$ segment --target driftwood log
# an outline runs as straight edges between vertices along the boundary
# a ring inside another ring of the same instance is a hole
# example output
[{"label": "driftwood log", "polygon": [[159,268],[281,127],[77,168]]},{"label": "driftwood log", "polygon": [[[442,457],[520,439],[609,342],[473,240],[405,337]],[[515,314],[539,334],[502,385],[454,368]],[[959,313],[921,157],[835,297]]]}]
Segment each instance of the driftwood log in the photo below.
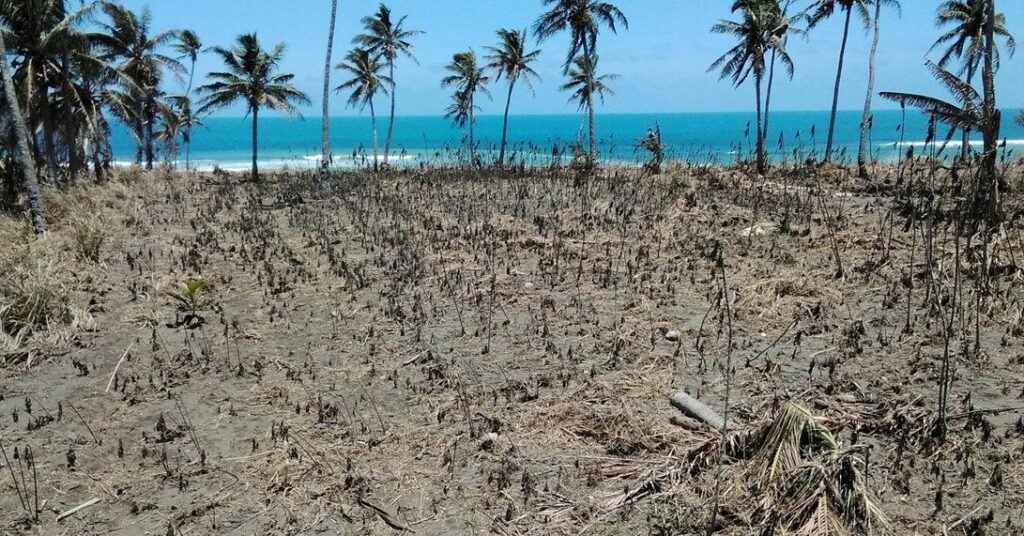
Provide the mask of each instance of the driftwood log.
[{"label": "driftwood log", "polygon": [[692,397],[683,391],[679,391],[671,396],[670,401],[673,406],[687,416],[700,421],[712,428],[719,430],[723,428],[725,423],[723,418],[714,410],[704,403]]}]

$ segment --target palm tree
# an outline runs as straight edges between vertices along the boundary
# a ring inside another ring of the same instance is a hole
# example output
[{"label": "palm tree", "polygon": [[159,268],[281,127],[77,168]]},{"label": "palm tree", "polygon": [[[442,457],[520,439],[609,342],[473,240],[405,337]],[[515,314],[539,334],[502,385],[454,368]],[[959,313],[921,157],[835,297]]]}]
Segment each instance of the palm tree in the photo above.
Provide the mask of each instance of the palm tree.
[{"label": "palm tree", "polygon": [[742,16],[742,20],[738,22],[723,20],[711,27],[714,33],[732,35],[738,39],[738,43],[711,64],[708,71],[720,69],[720,79],[731,78],[735,87],[739,87],[753,74],[755,85],[757,128],[756,138],[757,166],[760,173],[767,169],[766,132],[764,125],[762,102],[762,85],[766,71],[766,54],[771,51],[774,58],[781,62],[791,78],[794,71],[794,65],[785,47],[785,40],[789,24],[786,16],[777,2],[760,0],[762,1],[737,2],[735,6]]},{"label": "palm tree", "polygon": [[131,129],[139,144],[135,160],[140,162],[145,152],[146,169],[152,169],[154,157],[154,129],[159,118],[158,101],[161,94],[160,86],[162,71],[166,69],[180,75],[184,73],[184,68],[178,60],[157,50],[178,36],[178,31],[169,30],[150,35],[151,15],[147,8],[139,15],[124,7],[113,3],[106,2],[101,5],[111,21],[100,24],[104,31],[96,36],[111,60],[121,60],[116,68],[132,81],[133,87],[129,94],[134,102],[135,116]]},{"label": "palm tree", "polygon": [[508,88],[506,102],[504,110],[502,134],[498,161],[499,165],[504,165],[507,138],[509,111],[514,88],[518,80],[522,79],[527,86],[533,91],[531,78],[539,80],[539,76],[531,66],[536,60],[540,54],[539,50],[526,52],[526,31],[517,31],[506,29],[501,29],[497,31],[499,42],[498,46],[485,48],[490,52],[486,58],[488,62],[486,68],[495,71],[495,81],[499,81],[504,76],[507,82]]},{"label": "palm tree", "polygon": [[29,135],[20,108],[10,67],[7,62],[6,49],[4,38],[5,29],[0,26],[0,68],[5,97],[9,108],[17,142],[17,154],[22,173],[25,190],[28,198],[33,227],[36,233],[43,233],[46,229],[46,216],[35,168],[29,146]]},{"label": "palm tree", "polygon": [[471,50],[454,54],[451,62],[445,68],[450,74],[444,77],[441,83],[442,87],[456,86],[456,94],[461,94],[461,98],[465,100],[465,108],[468,112],[466,119],[468,126],[468,140],[471,160],[475,162],[474,124],[475,120],[475,96],[478,91],[490,96],[486,85],[491,79],[484,74],[484,69],[478,66],[475,52]]},{"label": "palm tree", "polygon": [[870,18],[867,8],[867,4],[874,0],[817,0],[810,6],[809,27],[812,28],[822,21],[830,17],[838,10],[845,12],[844,19],[844,28],[837,67],[836,79],[834,88],[829,127],[826,144],[825,161],[830,161],[832,156],[836,118],[841,81],[852,15],[856,9],[866,26],[869,22]]},{"label": "palm tree", "polygon": [[395,115],[395,80],[394,75],[395,61],[400,53],[415,61],[411,51],[412,46],[409,39],[424,32],[404,28],[405,16],[393,22],[390,9],[382,3],[374,15],[365,17],[361,21],[365,29],[365,33],[357,35],[354,39],[354,43],[366,49],[379,59],[384,59],[388,67],[388,78],[390,86],[390,111],[384,151],[384,163],[387,164],[392,141]]},{"label": "palm tree", "polygon": [[191,115],[190,104],[187,95],[168,95],[158,105],[159,124],[156,133],[156,140],[164,144],[167,150],[166,161],[172,167],[177,164],[179,146],[178,141],[179,135],[186,139],[185,133],[186,125]]},{"label": "palm tree", "polygon": [[871,110],[876,74],[876,57],[880,34],[880,26],[881,6],[886,3],[894,6],[898,12],[901,8],[898,0],[874,0],[873,33],[872,43],[869,54],[868,71],[868,82],[862,119],[860,126],[860,136],[858,152],[858,173],[860,178],[868,180],[869,176],[867,167],[868,153],[868,141],[871,125]]},{"label": "palm tree", "polygon": [[[983,61],[985,50],[985,31],[987,0],[953,0],[944,2],[938,9],[937,18],[937,25],[941,27],[953,24],[952,28],[938,38],[930,50],[941,48],[945,49],[937,62],[939,66],[946,68],[954,59],[962,62],[958,73],[965,76],[966,83],[971,84]],[[1004,39],[1006,48],[1012,56],[1015,50],[1015,40],[1006,28],[1004,15],[1000,13],[995,16],[993,34]],[[970,129],[963,132],[962,149],[962,158],[966,160],[969,156]],[[994,64],[998,67],[998,49],[994,49]]]},{"label": "palm tree", "polygon": [[[202,42],[196,33],[191,30],[183,30],[178,37],[178,42],[172,47],[182,56],[178,58],[189,58],[190,62],[188,83],[186,93],[184,97],[190,101],[191,97],[196,63],[203,46]],[[180,116],[182,129],[181,133],[186,150],[186,172],[190,166],[190,149],[192,128],[198,122],[191,112],[191,102],[179,102],[179,111],[186,115]]]},{"label": "palm tree", "polygon": [[947,143],[958,130],[976,128],[983,123],[983,104],[981,95],[968,83],[947,70],[928,60],[926,66],[939,83],[953,94],[958,103],[953,103],[922,94],[899,92],[881,92],[880,96],[898,103],[902,106],[912,106],[920,109],[937,121],[948,125],[951,129],[946,138]]},{"label": "palm tree", "polygon": [[[597,68],[598,56],[594,55],[589,57],[580,55],[574,61],[567,74],[568,80],[559,88],[563,91],[570,91],[570,102],[576,101],[581,111],[585,108],[589,111],[591,137],[593,138],[594,97],[599,98],[603,104],[604,95],[615,95],[607,83],[619,77],[615,74],[597,75]],[[592,161],[596,155],[592,149],[587,155]],[[593,139],[591,139],[591,149],[593,146]]]},{"label": "palm tree", "polygon": [[[544,0],[544,6],[550,6],[549,10],[541,15],[535,23],[533,29],[538,40],[542,41],[568,29],[570,33],[570,45],[564,66],[564,72],[568,74],[573,64],[594,67],[596,63],[597,47],[597,40],[601,26],[607,26],[613,33],[617,33],[617,25],[621,25],[628,30],[628,21],[622,11],[612,3],[599,0]],[[596,126],[593,103],[581,103],[581,110],[585,107],[589,115],[589,152],[592,159],[596,156]],[[591,95],[597,92],[593,79],[586,94]],[[582,64],[577,61],[581,54],[583,59]],[[593,68],[588,70],[593,74]]]},{"label": "palm tree", "polygon": [[258,180],[258,116],[260,108],[271,108],[288,115],[300,115],[293,102],[306,104],[310,102],[306,94],[291,85],[294,74],[277,72],[285,52],[285,43],[279,43],[268,52],[263,49],[255,32],[238,35],[234,48],[213,47],[212,51],[219,56],[228,70],[208,73],[208,83],[198,88],[199,92],[204,95],[199,113],[205,113],[241,101],[246,105],[248,113],[252,115],[252,180]]},{"label": "palm tree", "polygon": [[322,156],[320,165],[321,183],[329,170],[330,162],[329,108],[331,63],[335,31],[337,8],[337,0],[331,0],[331,8],[326,55],[324,67],[324,76],[322,102],[322,119],[321,134]]},{"label": "palm tree", "polygon": [[984,195],[979,196],[979,204],[986,203],[986,207],[978,206],[977,211],[988,209],[983,212],[990,224],[997,224],[1002,218],[999,193],[999,181],[997,175],[997,146],[1000,129],[1001,113],[996,102],[995,73],[997,66],[997,51],[995,43],[998,15],[995,9],[995,0],[987,0],[986,15],[984,28],[985,44],[983,58],[983,120],[981,129],[983,136],[983,176],[987,184],[987,203]]},{"label": "palm tree", "polygon": [[382,74],[384,66],[367,49],[357,48],[350,51],[343,62],[334,67],[348,73],[352,76],[336,88],[338,92],[351,90],[347,103],[351,107],[359,106],[360,110],[368,106],[370,111],[374,159],[373,160],[374,169],[378,168],[378,141],[376,115],[374,105],[374,98],[378,92],[387,93],[387,86],[391,81],[387,76]]},{"label": "palm tree", "polygon": [[[30,132],[41,131],[42,147],[40,151],[34,136],[29,141],[44,158],[47,171],[44,180],[54,186],[58,186],[57,136],[60,130],[53,97],[56,91],[69,92],[73,79],[67,64],[78,56],[89,52],[88,41],[74,26],[94,10],[97,4],[90,3],[74,11],[68,10],[63,1],[48,1],[0,0],[0,22],[6,23],[8,30],[7,46],[10,53],[19,58],[11,78],[19,84],[21,96],[25,104],[23,117]],[[75,140],[64,140],[69,144]]]},{"label": "palm tree", "polygon": [[452,101],[446,109],[444,117],[451,120],[455,126],[461,129],[465,129],[468,124],[472,128],[473,115],[475,107],[468,95],[461,91],[455,91],[452,96]]}]

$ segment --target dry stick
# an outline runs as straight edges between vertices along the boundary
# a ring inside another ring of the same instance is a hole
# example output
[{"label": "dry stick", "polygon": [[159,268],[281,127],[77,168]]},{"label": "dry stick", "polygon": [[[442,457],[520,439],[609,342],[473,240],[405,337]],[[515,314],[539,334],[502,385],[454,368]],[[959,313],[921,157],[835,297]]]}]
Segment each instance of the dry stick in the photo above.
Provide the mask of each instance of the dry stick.
[{"label": "dry stick", "polygon": [[69,401],[65,400],[68,405],[73,411],[80,420],[90,434],[97,445],[102,445],[102,443],[93,432],[91,428],[83,417],[79,412],[75,406]]},{"label": "dry stick", "polygon": [[729,292],[725,270],[721,244],[719,246],[717,263],[722,281],[724,304],[726,310],[727,332],[726,366],[725,373],[725,395],[723,416],[721,426],[720,452],[717,465],[717,471],[714,495],[715,499],[710,521],[706,528],[706,534],[710,536],[714,530],[717,519],[721,490],[723,459],[725,454],[726,436],[728,429],[728,421],[730,406],[731,384],[731,368],[733,339],[732,320]]},{"label": "dry stick", "polygon": [[83,503],[66,511],[61,513],[56,517],[56,521],[60,521],[88,507],[98,503],[101,499],[97,497]]},{"label": "dry stick", "polygon": [[121,357],[117,363],[114,369],[104,393],[109,393],[112,386],[116,377],[118,371],[120,367],[126,358],[129,354],[134,344],[133,340],[126,349]]},{"label": "dry stick", "polygon": [[37,466],[33,451],[30,446],[26,446],[25,451],[31,463],[32,470],[33,484],[34,508],[32,513],[34,519],[38,520],[38,514],[40,510],[39,505],[37,470]]},{"label": "dry stick", "polygon": [[395,530],[403,532],[415,532],[414,530],[397,522],[387,511],[367,501],[360,496],[357,500],[357,504],[374,512],[380,517],[382,521],[390,527]]},{"label": "dry stick", "polygon": [[[14,481],[15,489],[21,504],[26,513],[29,513],[30,508],[27,502],[27,498],[23,495],[22,488],[16,475],[4,448],[2,440],[0,440],[0,452],[3,456],[5,465],[8,467],[13,481]],[[27,490],[25,490],[25,491],[27,495]]]}]

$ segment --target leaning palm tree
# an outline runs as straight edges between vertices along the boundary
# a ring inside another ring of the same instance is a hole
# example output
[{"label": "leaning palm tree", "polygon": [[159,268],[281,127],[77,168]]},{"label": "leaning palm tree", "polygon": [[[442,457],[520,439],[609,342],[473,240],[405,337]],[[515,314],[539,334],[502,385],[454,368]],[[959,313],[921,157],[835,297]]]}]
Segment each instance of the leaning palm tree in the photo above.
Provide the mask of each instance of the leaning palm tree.
[{"label": "leaning palm tree", "polygon": [[881,92],[879,96],[898,103],[902,106],[912,106],[918,108],[935,120],[949,126],[950,130],[945,139],[944,146],[958,130],[977,128],[984,123],[982,97],[971,85],[954,74],[929,60],[926,66],[939,83],[955,96],[957,104],[922,94],[899,92]]},{"label": "leaning palm tree", "polygon": [[258,116],[260,108],[271,108],[288,115],[301,116],[293,102],[307,105],[310,101],[307,95],[292,85],[293,74],[277,72],[284,57],[285,43],[278,43],[270,52],[263,49],[255,32],[238,35],[232,48],[215,47],[211,50],[219,56],[226,66],[226,71],[208,73],[209,82],[197,89],[203,96],[198,114],[206,113],[241,101],[246,105],[248,114],[252,114],[252,180],[258,180]]},{"label": "leaning palm tree", "polygon": [[844,29],[840,49],[830,117],[829,127],[826,144],[825,161],[830,161],[833,154],[835,126],[842,75],[852,15],[856,9],[866,27],[871,17],[866,6],[873,0],[816,0],[810,7],[809,27],[813,27],[822,21],[829,18],[838,10],[844,12]]},{"label": "leaning palm tree", "polygon": [[763,124],[762,85],[766,71],[766,54],[770,51],[783,64],[791,78],[794,71],[794,65],[785,47],[786,24],[787,19],[777,2],[758,1],[754,2],[736,3],[742,17],[739,22],[722,20],[711,28],[714,33],[732,35],[738,39],[738,43],[712,63],[708,70],[720,70],[720,79],[731,78],[735,87],[740,87],[752,74],[755,85],[757,128],[756,158],[758,170],[763,173],[767,168],[766,131]]},{"label": "leaning palm tree", "polygon": [[368,106],[370,111],[374,160],[373,165],[376,170],[378,166],[378,140],[376,115],[374,105],[374,97],[379,93],[387,93],[387,87],[391,82],[389,78],[382,73],[384,66],[367,49],[357,48],[350,51],[343,62],[334,67],[348,73],[351,77],[336,88],[338,92],[352,90],[346,103],[353,107],[358,106],[361,110]]},{"label": "leaning palm tree", "polygon": [[868,82],[862,119],[860,126],[860,135],[858,153],[858,173],[860,178],[865,179],[870,178],[867,167],[868,153],[868,141],[871,125],[871,111],[876,75],[876,57],[880,34],[880,24],[881,8],[883,4],[891,4],[898,12],[901,8],[898,0],[874,0],[873,33],[872,43],[869,54],[868,71]]},{"label": "leaning palm tree", "polygon": [[101,24],[102,32],[95,35],[98,42],[105,48],[107,57],[113,61],[119,61],[116,68],[132,81],[132,89],[129,93],[134,101],[135,115],[131,128],[139,144],[135,161],[141,161],[144,152],[147,170],[152,168],[154,157],[155,127],[159,118],[158,101],[161,93],[160,86],[163,69],[180,75],[184,73],[184,68],[178,60],[158,51],[178,35],[178,31],[172,30],[151,34],[151,13],[145,8],[139,16],[127,8],[113,3],[102,3],[104,12],[110,20]]},{"label": "leaning palm tree", "polygon": [[22,116],[10,68],[7,62],[6,49],[4,38],[5,29],[0,25],[0,71],[0,75],[9,111],[17,140],[17,155],[23,177],[24,188],[29,202],[29,206],[33,227],[36,233],[43,233],[46,229],[46,217],[36,172],[29,146],[29,134]]},{"label": "leaning palm tree", "polygon": [[[590,134],[593,138],[594,99],[599,98],[603,104],[605,94],[614,96],[614,92],[607,83],[619,77],[615,74],[597,75],[597,68],[598,56],[594,55],[589,57],[580,55],[574,61],[567,74],[568,79],[559,89],[571,92],[569,102],[577,102],[580,111],[586,109],[590,118]],[[591,150],[587,155],[593,163],[596,154]]]},{"label": "leaning palm tree", "polygon": [[[197,34],[191,30],[184,30],[178,36],[178,42],[172,46],[180,55],[178,59],[188,58],[190,60],[189,75],[185,98],[191,99],[196,64],[199,54],[203,48],[203,44]],[[186,162],[186,172],[190,166],[190,152],[192,128],[197,121],[192,114],[191,103],[187,102],[178,108],[181,113],[186,114],[180,117],[182,130],[181,135],[185,144]]]},{"label": "leaning palm tree", "polygon": [[322,100],[321,150],[322,151],[320,167],[321,185],[322,185],[329,169],[330,163],[329,107],[331,64],[337,12],[337,0],[332,0],[325,62],[324,67],[324,76]]},{"label": "leaning palm tree", "polygon": [[401,54],[415,61],[411,51],[410,39],[424,32],[412,30],[403,27],[405,16],[393,21],[390,9],[382,3],[374,15],[365,17],[361,20],[366,32],[358,35],[353,39],[354,43],[369,50],[371,54],[385,61],[388,67],[388,76],[390,87],[390,111],[384,151],[384,163],[387,164],[393,136],[395,113],[395,79],[394,74],[396,58]]},{"label": "leaning palm tree", "polygon": [[491,79],[484,74],[484,69],[478,65],[475,53],[470,50],[454,54],[452,60],[446,67],[449,74],[443,78],[441,83],[442,87],[456,87],[458,98],[466,99],[465,107],[468,112],[466,120],[468,124],[468,143],[471,160],[475,162],[475,146],[474,135],[475,111],[476,107],[475,102],[476,93],[481,92],[490,95],[486,85]]},{"label": "leaning palm tree", "polygon": [[[613,33],[617,33],[617,24],[628,30],[628,21],[622,11],[612,3],[600,0],[544,0],[544,6],[550,6],[549,10],[542,14],[535,23],[533,29],[538,40],[542,41],[564,31],[569,31],[571,37],[563,72],[568,73],[574,63],[579,69],[578,57],[583,57],[583,64],[592,67],[596,65],[597,41],[601,26],[607,26]],[[593,106],[588,104],[585,108],[589,115],[589,152],[592,159],[596,156],[596,129]],[[587,92],[592,95],[596,89],[592,87]],[[595,81],[591,80],[590,86],[594,86]],[[585,107],[581,104],[581,110]]]},{"label": "leaning palm tree", "polygon": [[527,36],[525,30],[517,31],[506,29],[499,29],[497,33],[499,40],[499,45],[495,47],[486,47],[489,53],[486,58],[488,62],[486,68],[493,70],[495,74],[495,81],[499,81],[504,75],[508,86],[507,96],[504,111],[502,133],[498,162],[499,166],[504,164],[507,138],[509,112],[513,91],[516,84],[520,79],[533,91],[531,78],[539,80],[539,76],[531,66],[536,60],[540,53],[539,49],[527,52],[526,45]]},{"label": "leaning palm tree", "polygon": [[[954,0],[945,2],[938,8],[937,19],[937,26],[954,26],[936,40],[931,49],[940,48],[944,49],[937,63],[941,67],[945,68],[956,59],[962,62],[958,73],[963,76],[968,84],[972,83],[983,62],[985,49],[985,29],[987,0]],[[1015,50],[1015,40],[1006,27],[1004,14],[1000,13],[995,16],[993,34],[1003,38],[1007,50],[1012,55]],[[969,155],[970,130],[963,131],[962,146],[962,158],[967,159]],[[999,60],[998,49],[994,49],[994,61],[997,68]]]}]

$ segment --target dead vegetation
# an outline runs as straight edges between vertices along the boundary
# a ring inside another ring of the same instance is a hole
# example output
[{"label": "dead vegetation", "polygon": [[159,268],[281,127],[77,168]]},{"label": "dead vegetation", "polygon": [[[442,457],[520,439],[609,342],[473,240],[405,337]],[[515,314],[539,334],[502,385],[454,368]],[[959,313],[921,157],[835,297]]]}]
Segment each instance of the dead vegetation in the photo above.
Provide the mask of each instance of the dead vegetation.
[{"label": "dead vegetation", "polygon": [[[51,200],[54,231],[35,240],[20,219],[4,221],[0,313],[7,359],[0,373],[0,426],[8,454],[31,452],[31,463],[4,461],[0,506],[11,515],[6,531],[306,534],[328,532],[679,534],[1014,534],[1024,528],[1024,425],[1022,419],[1024,348],[1019,195],[1003,199],[1010,219],[997,226],[978,225],[959,209],[969,173],[916,159],[882,171],[868,184],[841,168],[781,168],[764,178],[740,169],[677,165],[656,176],[617,168],[589,180],[575,171],[434,169],[336,175],[323,196],[316,176],[285,172],[256,184],[223,173],[204,176],[144,174]],[[680,414],[668,401],[679,390],[714,413]],[[1021,186],[1020,168],[1008,163],[1003,173],[1012,192]],[[39,503],[23,501],[37,476]]]}]

